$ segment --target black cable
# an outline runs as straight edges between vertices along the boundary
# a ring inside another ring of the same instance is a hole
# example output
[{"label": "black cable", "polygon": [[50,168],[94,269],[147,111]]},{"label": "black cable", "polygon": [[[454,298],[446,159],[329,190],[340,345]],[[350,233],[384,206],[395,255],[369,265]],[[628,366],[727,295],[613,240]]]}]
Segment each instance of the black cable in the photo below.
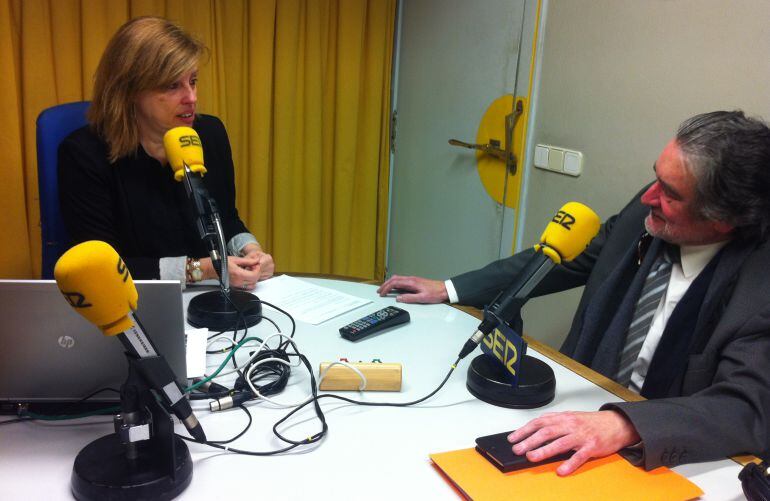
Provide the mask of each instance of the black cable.
[{"label": "black cable", "polygon": [[[297,355],[310,373],[312,397],[306,402],[296,407],[273,425],[273,432],[275,436],[290,445],[281,449],[270,451],[250,451],[242,449],[228,447],[216,442],[200,442],[188,437],[177,435],[185,440],[206,445],[242,455],[261,456],[269,456],[284,453],[302,445],[307,445],[318,442],[328,433],[328,425],[319,402],[321,398],[335,398],[356,405],[386,407],[404,407],[418,404],[430,398],[440,391],[449,379],[461,359],[459,358],[454,362],[446,375],[437,388],[425,396],[409,402],[364,402],[333,394],[318,394],[315,378],[308,359],[298,352]],[[283,436],[277,429],[296,413],[310,403],[313,403],[317,417],[321,423],[321,430],[311,436],[299,441],[292,440]],[[296,345],[289,343],[294,347],[296,352]]]},{"label": "black cable", "polygon": [[[252,392],[251,387],[253,385],[260,395],[268,396],[280,393],[287,386],[291,371],[291,367],[287,365],[289,361],[289,357],[285,350],[275,349],[270,349],[261,351],[242,368],[243,375],[238,378],[234,385],[234,390]],[[270,358],[274,358],[284,360],[286,364],[276,361],[263,362]],[[250,380],[252,385],[247,384],[245,375],[251,372]],[[267,383],[260,385],[257,384],[263,380],[272,377]],[[256,366],[252,372],[250,369]],[[252,399],[256,396],[252,394]]]},{"label": "black cable", "polygon": [[297,447],[299,445],[291,445],[285,448],[277,450],[264,452],[252,451],[228,447],[218,443],[208,441],[206,442],[200,442],[190,437],[176,434],[178,437],[186,441],[205,445],[216,448],[243,455],[260,456],[270,456],[289,451]]},{"label": "black cable", "polygon": [[225,450],[239,454],[255,456],[270,456],[286,452],[295,448],[301,445],[305,445],[317,442],[328,432],[328,426],[323,413],[318,402],[317,387],[312,369],[308,360],[304,355],[299,354],[300,359],[307,369],[310,375],[313,399],[306,403],[314,402],[317,417],[321,421],[322,425],[321,431],[300,441],[295,441],[285,438],[276,431],[276,427],[286,420],[294,411],[280,420],[273,428],[275,435],[280,439],[290,445],[281,449],[270,451],[251,451],[240,449],[227,447],[218,442],[207,441],[201,442],[189,437],[176,435],[187,441],[198,443]]},{"label": "black cable", "polygon": [[[393,402],[366,402],[351,399],[334,394],[326,394],[318,395],[314,390],[312,399],[296,407],[274,425],[273,430],[274,434],[279,438],[289,443],[296,443],[285,438],[277,431],[277,427],[312,401],[317,409],[318,414],[320,408],[318,401],[322,398],[333,398],[357,405],[379,407],[402,407],[411,406],[422,402],[430,398],[438,392],[446,383],[454,371],[461,358],[458,358],[452,366],[445,377],[436,389],[427,395],[414,401],[401,403]],[[321,418],[323,425],[322,431],[312,437],[317,437],[313,442],[320,440],[325,435],[327,428],[325,420]],[[311,374],[311,383],[315,385],[315,381]],[[312,442],[303,442],[295,444],[299,445],[302,443],[312,443]],[[305,357],[301,355],[302,359],[306,361]]]},{"label": "black cable", "polygon": [[[326,434],[329,429],[319,403],[319,396],[317,392],[317,387],[313,371],[307,358],[303,354],[298,354],[302,362],[308,370],[311,381],[311,392],[312,396],[309,401],[302,404],[291,411],[273,426],[273,431],[276,436],[285,442],[296,445],[301,445],[308,444],[320,441]],[[278,427],[301,408],[312,402],[315,409],[316,415],[321,423],[321,431],[299,442],[290,440],[282,436],[278,431]]]},{"label": "black cable", "polygon": [[[207,339],[210,340],[217,336],[229,331],[233,331],[233,344],[229,347],[213,353],[226,353],[232,350],[235,345],[239,342],[237,334],[242,324],[243,328],[243,335],[241,339],[245,338],[248,330],[248,326],[243,312],[233,300],[224,288],[224,283],[220,280],[220,284],[221,292],[230,305],[236,310],[238,314],[235,322],[232,328],[221,332]],[[240,374],[235,357],[232,357],[232,362],[235,370]],[[207,355],[209,352],[207,349]]]},{"label": "black cable", "polygon": [[[209,441],[209,443],[214,444],[227,444],[232,442],[236,440],[245,434],[250,428],[253,422],[253,418],[251,414],[247,408],[243,405],[238,405],[237,407],[243,410],[247,414],[248,418],[248,422],[244,429],[232,438],[225,440]],[[182,436],[177,434],[178,437],[186,438]]]},{"label": "black cable", "polygon": [[[414,405],[422,402],[430,398],[438,392],[446,383],[454,371],[461,358],[459,358],[454,362],[445,377],[436,389],[427,395],[414,401],[401,403],[393,402],[365,402],[351,399],[333,394],[326,394],[318,395],[315,389],[315,380],[306,357],[299,355],[310,371],[311,375],[311,383],[313,386],[313,395],[312,399],[296,407],[274,425],[273,430],[274,434],[283,441],[297,445],[316,442],[322,439],[328,430],[328,426],[320,409],[319,399],[324,398],[334,398],[357,405],[383,407],[404,407]],[[310,402],[313,402],[318,416],[322,423],[322,430],[318,433],[300,442],[294,442],[282,436],[278,431],[278,427]]]},{"label": "black cable", "polygon": [[281,331],[277,324],[271,319],[270,318],[263,315],[258,315],[257,317],[267,321],[271,323],[280,334]]},{"label": "black cable", "polygon": [[109,387],[104,387],[94,391],[86,396],[76,401],[70,402],[64,402],[58,405],[49,406],[46,410],[47,414],[43,415],[27,410],[21,410],[19,414],[21,418],[26,416],[33,419],[39,419],[49,417],[53,420],[66,420],[71,415],[72,419],[76,419],[93,415],[102,415],[115,409],[115,405],[108,402],[104,403],[105,407],[101,408],[97,408],[89,411],[77,410],[77,406],[82,404],[100,393],[106,392],[121,393],[117,389]]},{"label": "black cable", "polygon": [[[232,327],[220,331],[212,335],[207,337],[207,341],[210,341],[218,336],[229,332],[233,332],[233,343],[238,344],[237,334],[242,325],[244,332],[244,338],[248,329],[242,310],[232,301],[232,299],[226,295],[225,296],[230,305],[239,313]],[[233,348],[231,347],[221,350],[222,352],[226,352]]]},{"label": "black cable", "polygon": [[[266,305],[282,313],[290,320],[291,324],[291,330],[288,336],[289,338],[293,339],[296,329],[296,324],[291,314],[279,307],[273,304],[263,300],[258,300],[264,305]],[[284,349],[289,343],[288,339],[279,345],[279,349]],[[280,331],[276,324],[276,328]]]},{"label": "black cable", "polygon": [[[280,343],[278,348],[264,350],[244,366],[239,368],[234,356],[232,362],[239,375],[231,392],[225,396],[221,392],[210,396],[215,399],[229,396],[233,397],[242,403],[256,397],[246,381],[245,374],[248,374],[252,366],[257,365],[251,377],[251,381],[253,385],[261,395],[267,396],[279,393],[287,386],[291,371],[291,366],[275,361],[259,363],[268,358],[279,358],[288,362],[290,354],[286,352],[286,348],[289,344],[288,340]],[[284,310],[268,302],[259,301],[265,305],[275,309],[286,316],[291,323],[291,331],[288,338],[293,338],[296,329],[296,323],[291,315]],[[226,349],[206,351],[209,355],[223,353],[233,350],[233,345]],[[261,314],[260,317],[270,322],[275,328],[278,333],[282,332],[276,322]],[[261,386],[257,383],[268,378],[274,378]],[[234,403],[230,400],[228,407]],[[212,339],[221,333],[208,338]],[[195,398],[206,398],[196,396]],[[237,307],[231,302],[236,309]]]},{"label": "black cable", "polygon": [[[216,401],[211,404],[211,410],[224,410],[241,404],[257,396],[247,382],[245,376],[253,366],[257,365],[251,375],[251,383],[260,395],[267,396],[281,392],[288,383],[291,369],[288,365],[277,361],[263,362],[267,358],[277,358],[289,362],[288,355],[285,351],[286,342],[282,342],[277,349],[264,350],[242,367],[238,367],[238,362],[233,355],[231,361],[238,375],[234,386],[232,390],[222,387],[213,389],[201,387],[197,388],[196,393],[191,393],[190,398],[195,400],[212,399]],[[233,328],[233,343],[237,338],[236,330],[242,322],[244,331],[241,341],[247,336],[247,328],[242,312],[229,297],[229,302],[239,313],[236,325]],[[288,317],[292,325],[291,337],[296,329],[296,324],[292,316],[287,312],[269,303],[265,303]],[[231,352],[235,348],[234,344],[226,348],[218,350],[207,350],[206,354],[219,354]],[[278,333],[282,331],[275,321],[263,315],[259,315],[260,319],[265,319],[273,325]],[[222,334],[230,331],[222,331],[208,337],[209,341]],[[267,383],[259,385],[259,382],[269,379]],[[264,342],[261,338],[255,337],[260,343]]]},{"label": "black cable", "polygon": [[21,418],[17,418],[6,420],[0,421],[0,425],[2,425],[21,422],[24,421],[32,421],[35,419],[31,417],[19,417]]},{"label": "black cable", "polygon": [[[239,326],[243,326],[243,335],[241,336],[241,340],[245,338],[247,334],[248,329],[248,325],[245,319],[243,312],[232,300],[228,294],[227,299],[233,307],[238,313],[238,314],[233,332],[233,345],[235,345],[239,342],[238,335]],[[235,359],[233,358],[234,367],[235,365]]]},{"label": "black cable", "polygon": [[220,398],[225,397],[231,394],[233,390],[225,390],[218,392],[191,392],[189,395],[190,400],[207,400]]},{"label": "black cable", "polygon": [[97,390],[93,392],[87,396],[73,403],[74,404],[81,403],[91,398],[100,393],[109,391],[112,392],[120,394],[120,390],[110,387],[105,387]]},{"label": "black cable", "polygon": [[[207,350],[205,354],[219,354],[226,353],[232,350],[234,345],[244,338],[248,330],[247,327],[244,331],[244,336],[242,336],[240,340],[236,341],[235,335],[233,339],[234,344],[224,348],[216,350]],[[255,318],[260,318],[269,322],[274,326],[280,334],[281,331],[277,324],[271,319],[262,315],[259,315]],[[212,335],[207,338],[207,341],[210,341],[218,336],[227,332],[231,332],[232,329],[220,332]],[[254,336],[256,341],[263,342],[263,340],[257,336]]]}]

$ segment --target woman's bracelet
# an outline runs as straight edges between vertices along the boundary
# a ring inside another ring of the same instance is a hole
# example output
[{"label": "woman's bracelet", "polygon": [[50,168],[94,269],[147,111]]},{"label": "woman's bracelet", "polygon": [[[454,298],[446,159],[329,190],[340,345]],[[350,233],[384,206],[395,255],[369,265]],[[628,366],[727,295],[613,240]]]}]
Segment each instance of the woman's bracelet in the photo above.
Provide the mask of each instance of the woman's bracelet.
[{"label": "woman's bracelet", "polygon": [[201,268],[201,264],[200,260],[188,257],[186,263],[186,279],[187,283],[193,283],[201,281],[203,278],[203,273]]}]

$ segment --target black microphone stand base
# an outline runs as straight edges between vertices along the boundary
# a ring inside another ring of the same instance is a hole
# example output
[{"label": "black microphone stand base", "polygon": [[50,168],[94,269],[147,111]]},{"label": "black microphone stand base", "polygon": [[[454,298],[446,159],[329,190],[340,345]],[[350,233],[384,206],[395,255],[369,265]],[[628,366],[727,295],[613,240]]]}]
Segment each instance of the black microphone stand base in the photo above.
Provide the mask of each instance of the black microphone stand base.
[{"label": "black microphone stand base", "polygon": [[188,448],[182,439],[174,436],[174,471],[169,473],[167,465],[168,458],[153,448],[147,448],[139,452],[138,457],[130,460],[126,456],[126,448],[116,433],[95,440],[82,449],[75,460],[71,480],[71,488],[74,496],[78,501],[105,500],[124,501],[149,499],[170,500],[179,495],[191,483],[193,470],[192,461]]},{"label": "black microphone stand base", "polygon": [[[231,289],[227,298],[221,290],[209,291],[196,296],[190,301],[187,312],[187,321],[190,325],[216,331],[222,331],[250,327],[258,323],[261,319],[262,308],[261,303],[256,295],[243,291]],[[239,310],[242,315],[242,320],[239,319]]]},{"label": "black microphone stand base", "polygon": [[521,362],[517,387],[511,385],[504,373],[505,369],[500,361],[493,359],[489,356],[482,354],[473,359],[468,369],[466,385],[471,394],[483,401],[497,406],[509,408],[535,408],[543,406],[551,402],[555,395],[555,378],[553,370],[545,362],[525,354]]}]

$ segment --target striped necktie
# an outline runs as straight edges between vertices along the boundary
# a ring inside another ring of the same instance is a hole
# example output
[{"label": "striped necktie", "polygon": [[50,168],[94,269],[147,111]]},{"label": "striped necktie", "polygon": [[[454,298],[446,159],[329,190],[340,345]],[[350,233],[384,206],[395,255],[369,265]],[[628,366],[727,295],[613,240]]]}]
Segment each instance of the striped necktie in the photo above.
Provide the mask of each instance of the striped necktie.
[{"label": "striped necktie", "polygon": [[639,298],[636,304],[634,314],[628,329],[625,344],[620,356],[619,368],[615,380],[626,387],[630,382],[633,369],[651,325],[654,315],[657,310],[661,300],[667,289],[672,267],[671,259],[666,251],[662,250],[648,273]]}]

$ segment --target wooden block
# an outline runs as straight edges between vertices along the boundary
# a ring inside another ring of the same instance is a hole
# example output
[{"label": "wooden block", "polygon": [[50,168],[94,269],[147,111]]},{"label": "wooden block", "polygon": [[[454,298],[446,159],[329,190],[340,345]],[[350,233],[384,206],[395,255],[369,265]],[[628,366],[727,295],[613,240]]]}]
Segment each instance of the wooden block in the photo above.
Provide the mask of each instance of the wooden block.
[{"label": "wooden block", "polygon": [[[360,362],[350,364],[362,372],[366,378],[366,386],[363,391],[401,391],[402,367],[400,363],[364,363]],[[322,391],[359,391],[362,381],[358,373],[343,365],[337,364],[330,367],[319,387]],[[330,366],[332,362],[322,362],[319,369],[319,377]]]}]

